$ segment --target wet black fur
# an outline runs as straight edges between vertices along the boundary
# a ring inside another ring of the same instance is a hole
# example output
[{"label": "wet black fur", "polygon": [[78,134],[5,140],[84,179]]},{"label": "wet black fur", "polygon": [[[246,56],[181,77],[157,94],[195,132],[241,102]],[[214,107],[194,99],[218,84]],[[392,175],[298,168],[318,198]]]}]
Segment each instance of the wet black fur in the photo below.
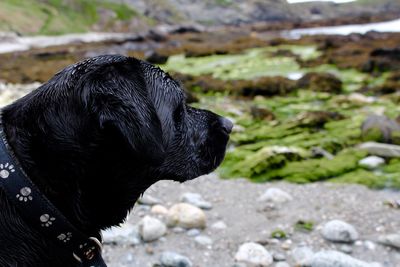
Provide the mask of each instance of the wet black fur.
[{"label": "wet black fur", "polygon": [[[3,119],[7,139],[25,171],[41,190],[76,227],[89,235],[93,235],[104,229],[122,222],[140,194],[153,183],[161,179],[184,181],[214,170],[222,161],[231,126],[223,127],[224,119],[208,111],[191,108],[185,104],[185,96],[178,83],[159,69],[145,62],[122,56],[101,56],[80,62],[61,71],[41,87],[3,109]],[[24,221],[0,189],[0,267],[66,267],[77,266],[72,256],[55,242],[41,235],[29,223]]]}]

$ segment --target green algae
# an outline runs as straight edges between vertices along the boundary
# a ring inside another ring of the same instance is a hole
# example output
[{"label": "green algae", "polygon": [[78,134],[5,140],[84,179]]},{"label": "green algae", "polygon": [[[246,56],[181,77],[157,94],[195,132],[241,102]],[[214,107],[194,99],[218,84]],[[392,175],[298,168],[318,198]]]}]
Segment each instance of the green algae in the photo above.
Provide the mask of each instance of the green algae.
[{"label": "green algae", "polygon": [[[255,182],[262,182],[274,180],[282,180],[298,183],[307,183],[321,181],[331,181],[337,183],[358,183],[374,188],[400,188],[400,161],[391,161],[377,171],[366,170],[359,166],[358,161],[367,156],[366,151],[359,151],[354,147],[366,140],[374,140],[377,136],[361,136],[361,124],[370,113],[383,113],[393,119],[400,114],[400,107],[392,97],[380,98],[371,103],[359,102],[345,96],[361,88],[382,84],[388,75],[372,76],[353,69],[339,69],[332,65],[322,65],[314,68],[300,69],[291,54],[280,52],[289,49],[282,46],[251,49],[239,55],[218,55],[195,58],[186,58],[182,56],[172,57],[166,66],[195,75],[212,74],[219,79],[227,80],[242,79],[252,79],[256,77],[270,75],[287,75],[295,70],[300,73],[315,72],[325,72],[334,74],[343,81],[344,91],[340,94],[299,89],[282,96],[256,96],[250,101],[231,97],[228,92],[209,92],[205,94],[198,90],[201,100],[195,107],[206,108],[233,119],[242,130],[231,133],[231,146],[222,165],[218,170],[223,178],[245,177]],[[250,110],[253,105],[270,110],[274,116],[273,121],[265,121],[252,118]],[[274,70],[266,68],[265,62],[275,58],[281,59],[283,54],[295,64],[295,68],[285,66],[289,62],[282,61],[283,65],[279,67],[268,66]],[[312,117],[313,112],[337,112],[339,116],[321,122]],[[334,155],[332,159],[315,157],[311,152],[316,147]],[[245,71],[231,72],[232,65],[239,69],[246,65]],[[278,153],[279,149],[293,150],[291,153]],[[293,55],[304,59],[305,55],[301,56],[290,51]]]},{"label": "green algae", "polygon": [[224,80],[244,79],[249,80],[259,77],[268,76],[286,76],[290,73],[299,71],[300,67],[296,62],[294,58],[288,57],[269,57],[266,53],[266,49],[258,49],[260,48],[248,50],[242,54],[228,55],[215,55],[200,57],[186,57],[183,55],[179,55],[171,56],[165,65],[161,66],[162,69],[172,72],[178,72],[195,76],[202,75],[211,74],[213,78]]},{"label": "green algae", "polygon": [[314,222],[310,221],[298,220],[294,226],[294,229],[298,231],[311,232],[314,228]]},{"label": "green algae", "polygon": [[378,189],[391,188],[396,189],[400,189],[400,174],[398,168],[396,175],[385,173],[381,173],[369,171],[362,169],[357,169],[357,170],[350,172],[344,174],[340,176],[330,180],[330,182],[341,183],[348,183],[361,184],[371,188]]}]

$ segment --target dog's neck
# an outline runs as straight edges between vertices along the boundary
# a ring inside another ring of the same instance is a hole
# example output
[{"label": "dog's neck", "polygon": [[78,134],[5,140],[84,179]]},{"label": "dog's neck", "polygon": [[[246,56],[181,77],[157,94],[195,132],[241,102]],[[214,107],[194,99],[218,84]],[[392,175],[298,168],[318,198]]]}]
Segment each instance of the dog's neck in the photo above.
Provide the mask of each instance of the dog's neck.
[{"label": "dog's neck", "polygon": [[[120,187],[128,185],[123,180],[130,179],[141,179],[141,173],[137,177],[133,177],[136,167],[127,161],[128,155],[118,148],[118,144],[112,143],[99,137],[96,132],[88,133],[86,129],[81,129],[82,135],[73,140],[68,134],[68,129],[60,129],[60,132],[46,132],[46,129],[54,129],[54,125],[47,128],[46,121],[40,113],[35,117],[27,106],[19,106],[18,101],[3,110],[3,122],[7,138],[10,145],[23,168],[30,178],[47,198],[80,230],[90,235],[108,227],[121,223],[136,200],[143,191],[155,181],[150,180],[146,183],[137,183],[142,188],[133,188],[127,191]],[[91,125],[87,120],[81,125]],[[125,193],[130,192],[128,197]],[[63,131],[65,135],[60,136]]]}]

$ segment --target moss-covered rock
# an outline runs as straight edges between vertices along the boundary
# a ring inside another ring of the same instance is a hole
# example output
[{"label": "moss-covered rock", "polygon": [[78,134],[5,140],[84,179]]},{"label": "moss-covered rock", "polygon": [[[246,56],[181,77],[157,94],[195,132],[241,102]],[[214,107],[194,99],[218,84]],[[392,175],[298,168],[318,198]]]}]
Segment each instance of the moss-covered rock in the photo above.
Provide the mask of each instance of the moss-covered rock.
[{"label": "moss-covered rock", "polygon": [[329,73],[310,72],[303,76],[298,82],[298,87],[303,88],[308,88],[313,91],[326,92],[335,93],[339,93],[341,92],[343,88],[343,84],[341,80],[334,75]]},{"label": "moss-covered rock", "polygon": [[363,141],[373,141],[387,143],[396,144],[400,144],[400,124],[395,120],[390,119],[385,116],[371,115],[366,118],[362,124],[361,128]]},{"label": "moss-covered rock", "polygon": [[227,175],[231,176],[240,177],[255,177],[261,175],[266,171],[270,169],[274,169],[283,167],[288,161],[300,160],[309,156],[308,151],[300,148],[294,147],[272,146],[268,146],[270,147],[265,147],[259,150],[255,153],[248,153],[242,152],[244,157],[239,161],[235,161],[236,158],[227,158],[227,164],[231,163],[227,170]]},{"label": "moss-covered rock", "polygon": [[393,175],[382,173],[377,174],[373,172],[362,169],[358,169],[351,172],[346,173],[342,175],[330,180],[330,182],[341,183],[348,183],[361,184],[367,186],[371,188],[379,189],[388,188],[393,188],[400,189],[400,177],[398,172],[397,175]]}]

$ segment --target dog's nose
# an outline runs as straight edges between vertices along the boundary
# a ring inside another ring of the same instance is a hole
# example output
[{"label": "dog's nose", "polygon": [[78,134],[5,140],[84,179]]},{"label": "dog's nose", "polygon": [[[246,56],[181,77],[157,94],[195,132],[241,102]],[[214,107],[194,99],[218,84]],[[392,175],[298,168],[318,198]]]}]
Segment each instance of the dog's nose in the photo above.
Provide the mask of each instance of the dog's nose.
[{"label": "dog's nose", "polygon": [[221,128],[228,134],[230,134],[232,130],[233,126],[233,123],[228,119],[222,117],[221,119],[220,117]]}]

